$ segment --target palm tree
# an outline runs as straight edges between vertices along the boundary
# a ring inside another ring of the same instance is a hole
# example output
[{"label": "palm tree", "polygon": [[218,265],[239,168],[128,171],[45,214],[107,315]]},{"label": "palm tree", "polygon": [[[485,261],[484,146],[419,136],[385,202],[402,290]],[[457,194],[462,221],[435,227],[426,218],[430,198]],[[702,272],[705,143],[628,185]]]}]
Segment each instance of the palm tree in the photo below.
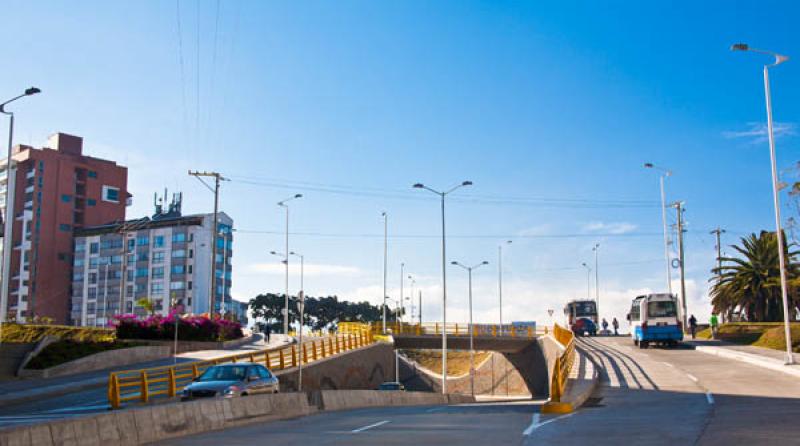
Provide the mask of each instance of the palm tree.
[{"label": "palm tree", "polygon": [[151,316],[155,314],[155,306],[153,302],[153,301],[146,297],[142,297],[136,301],[136,305],[141,307],[146,310],[149,314]]},{"label": "palm tree", "polygon": [[[711,279],[714,283],[711,290],[712,304],[715,312],[729,314],[737,309],[745,313],[749,321],[782,321],[779,261],[775,232],[762,231],[757,237],[754,233],[747,237],[741,239],[741,246],[732,246],[742,257],[721,257],[722,266],[711,270],[717,276]],[[800,269],[794,259],[798,252],[789,250],[788,244],[784,243],[788,277],[790,303],[800,284]]]}]

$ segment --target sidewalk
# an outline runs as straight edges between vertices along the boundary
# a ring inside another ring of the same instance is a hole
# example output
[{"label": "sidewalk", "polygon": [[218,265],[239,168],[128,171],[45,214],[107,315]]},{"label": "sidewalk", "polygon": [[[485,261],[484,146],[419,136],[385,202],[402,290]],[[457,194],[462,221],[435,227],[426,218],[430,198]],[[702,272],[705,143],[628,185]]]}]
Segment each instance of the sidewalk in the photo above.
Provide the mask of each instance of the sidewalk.
[{"label": "sidewalk", "polygon": [[772,370],[800,377],[800,355],[794,352],[793,356],[795,363],[794,365],[785,365],[786,352],[772,349],[746,345],[740,345],[724,341],[714,340],[694,339],[696,340],[684,340],[686,344],[694,346],[696,351],[736,360],[748,363]]},{"label": "sidewalk", "polygon": [[[89,389],[106,386],[109,372],[171,365],[175,364],[175,359],[171,357],[158,360],[72,375],[54,378],[42,379],[23,379],[0,382],[0,405],[5,406],[24,402],[46,397],[52,397]],[[273,335],[268,345],[260,334],[255,341],[230,350],[212,350],[189,352],[178,355],[177,363],[181,363],[212,359],[233,354],[276,348],[291,342],[291,338],[281,335]]]}]

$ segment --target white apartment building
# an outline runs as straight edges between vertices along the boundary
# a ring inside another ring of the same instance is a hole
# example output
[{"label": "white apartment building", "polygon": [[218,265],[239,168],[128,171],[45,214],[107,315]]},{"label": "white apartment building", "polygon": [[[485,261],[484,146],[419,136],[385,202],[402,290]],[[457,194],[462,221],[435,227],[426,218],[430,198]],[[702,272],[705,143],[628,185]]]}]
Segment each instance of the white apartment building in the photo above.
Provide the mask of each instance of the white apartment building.
[{"label": "white apartment building", "polygon": [[104,326],[112,320],[114,315],[135,313],[141,316],[148,314],[146,309],[135,303],[143,297],[153,302],[155,314],[167,315],[175,304],[183,314],[208,314],[212,295],[216,314],[235,312],[230,294],[231,281],[232,235],[233,220],[223,212],[218,213],[218,233],[213,287],[210,274],[212,249],[213,214],[205,214],[184,216],[180,215],[180,201],[170,206],[170,211],[162,214],[159,206],[154,217],[106,225],[87,227],[75,231],[75,244],[72,275],[71,320],[73,325],[86,326]]}]

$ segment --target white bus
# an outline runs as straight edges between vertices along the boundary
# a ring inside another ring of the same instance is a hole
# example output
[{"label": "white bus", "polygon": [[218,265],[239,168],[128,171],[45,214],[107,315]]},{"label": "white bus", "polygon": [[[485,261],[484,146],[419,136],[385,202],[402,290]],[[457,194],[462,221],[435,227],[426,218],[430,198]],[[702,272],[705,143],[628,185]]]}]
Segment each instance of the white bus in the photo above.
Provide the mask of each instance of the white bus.
[{"label": "white bus", "polygon": [[683,328],[679,316],[677,298],[671,294],[663,293],[661,294],[650,294],[636,297],[632,302],[631,310],[627,318],[629,322],[631,335],[635,345],[645,349],[652,343],[673,346],[683,340]]}]

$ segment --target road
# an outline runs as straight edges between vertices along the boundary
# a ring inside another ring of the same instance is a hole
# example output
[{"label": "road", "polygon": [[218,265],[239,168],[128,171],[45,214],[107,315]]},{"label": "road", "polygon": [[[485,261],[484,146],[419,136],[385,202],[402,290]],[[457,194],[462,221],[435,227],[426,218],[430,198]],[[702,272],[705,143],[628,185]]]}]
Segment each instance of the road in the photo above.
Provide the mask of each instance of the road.
[{"label": "road", "polygon": [[587,406],[570,415],[539,415],[539,404],[532,402],[500,402],[442,407],[399,407],[324,413],[308,417],[203,434],[159,443],[174,445],[247,445],[256,444],[305,445],[358,445],[362,444],[433,445],[458,444],[626,444],[647,445],[798,444],[800,437],[800,382],[790,376],[731,360],[697,352],[686,346],[675,349],[652,348],[647,350],[636,349],[628,337],[581,339],[581,346],[593,355],[602,367],[602,383]]},{"label": "road", "polygon": [[[0,405],[0,427],[29,424],[102,412],[110,410],[107,394],[106,384],[109,371],[103,371],[86,373],[70,377],[56,378],[48,380],[37,380],[39,384],[65,383],[71,380],[76,381],[84,381],[95,385],[63,395],[46,397],[24,402]],[[277,336],[269,343],[265,342],[263,335],[257,334],[255,341],[231,350],[211,350],[186,353],[179,355],[178,362],[189,362],[263,349],[279,347],[286,342],[282,337]],[[120,367],[120,370],[134,369],[144,367],[154,367],[173,364],[173,358]],[[15,387],[22,387],[29,388],[37,383],[32,380],[22,380],[6,383],[7,389],[1,389],[7,392],[13,392]]]}]

